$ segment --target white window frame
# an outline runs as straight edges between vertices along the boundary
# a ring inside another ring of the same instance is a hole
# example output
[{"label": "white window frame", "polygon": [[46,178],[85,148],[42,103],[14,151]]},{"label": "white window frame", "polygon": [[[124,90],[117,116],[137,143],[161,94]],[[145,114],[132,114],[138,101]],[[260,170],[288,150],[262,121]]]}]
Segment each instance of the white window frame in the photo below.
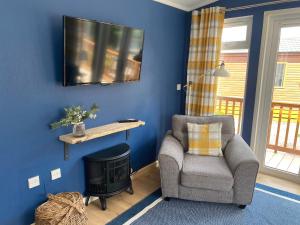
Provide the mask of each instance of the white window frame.
[{"label": "white window frame", "polygon": [[243,17],[237,17],[225,19],[224,26],[224,28],[234,27],[243,26],[247,26],[246,40],[244,41],[223,42],[222,43],[222,50],[227,50],[244,49],[248,49],[250,48],[251,38],[252,28],[253,16],[245,16]]},{"label": "white window frame", "polygon": [[247,86],[248,77],[249,57],[250,46],[251,42],[252,28],[253,16],[251,15],[249,16],[237,17],[229,18],[224,20],[224,28],[228,27],[243,26],[247,25],[247,29],[246,40],[244,41],[222,42],[221,51],[220,52],[229,50],[246,49],[248,50],[247,67],[246,72],[246,76],[244,92],[243,97],[244,100],[243,105],[243,110],[241,114],[241,125],[239,134],[242,134],[243,130],[243,126],[245,107],[246,103],[245,98]]}]

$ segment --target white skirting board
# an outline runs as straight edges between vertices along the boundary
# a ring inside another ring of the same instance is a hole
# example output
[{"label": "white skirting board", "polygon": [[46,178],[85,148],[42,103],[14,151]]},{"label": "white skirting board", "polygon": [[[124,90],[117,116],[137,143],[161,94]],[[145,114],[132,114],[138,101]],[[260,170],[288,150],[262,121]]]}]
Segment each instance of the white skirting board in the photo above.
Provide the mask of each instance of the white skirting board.
[{"label": "white skirting board", "polygon": [[[98,197],[95,197],[91,196],[88,203],[89,204],[94,201],[98,200]],[[84,205],[87,197],[84,197],[83,200]]]}]

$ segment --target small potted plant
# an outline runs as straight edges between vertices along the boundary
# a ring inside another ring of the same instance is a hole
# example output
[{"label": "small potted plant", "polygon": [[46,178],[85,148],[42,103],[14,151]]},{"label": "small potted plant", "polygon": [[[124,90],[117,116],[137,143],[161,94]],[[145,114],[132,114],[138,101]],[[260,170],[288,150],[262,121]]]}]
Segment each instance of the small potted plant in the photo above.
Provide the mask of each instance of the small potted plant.
[{"label": "small potted plant", "polygon": [[81,106],[73,106],[68,108],[64,108],[65,113],[65,117],[51,124],[50,123],[51,129],[56,129],[62,127],[66,127],[72,125],[73,125],[73,135],[76,137],[81,137],[85,135],[85,126],[84,121],[89,118],[90,119],[95,119],[96,117],[96,113],[99,109],[99,107],[95,104],[93,104],[90,109],[89,111],[84,110]]}]

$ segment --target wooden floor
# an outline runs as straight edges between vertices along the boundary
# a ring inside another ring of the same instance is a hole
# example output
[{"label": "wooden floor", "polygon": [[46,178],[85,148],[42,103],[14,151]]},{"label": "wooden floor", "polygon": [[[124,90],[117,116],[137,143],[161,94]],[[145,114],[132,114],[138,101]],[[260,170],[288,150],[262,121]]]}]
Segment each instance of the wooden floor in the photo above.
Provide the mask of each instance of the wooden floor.
[{"label": "wooden floor", "polygon": [[[87,206],[87,210],[89,221],[88,225],[98,225],[105,224],[125,211],[147,196],[151,193],[156,190],[160,187],[160,183],[159,170],[156,166],[156,164],[153,164],[137,172],[133,177],[133,181],[134,195],[130,195],[125,192],[119,195],[112,197],[107,200],[107,210],[105,211],[100,210],[98,201],[94,201]],[[300,185],[298,184],[287,181],[277,178],[262,174],[259,174],[257,178],[257,182],[263,184],[284,190],[293,193],[300,195]]]},{"label": "wooden floor", "polygon": [[292,173],[297,174],[299,173],[300,163],[300,155],[298,155],[277,151],[277,153],[275,153],[275,151],[267,148],[265,160],[265,164],[266,166],[274,168]]},{"label": "wooden floor", "polygon": [[125,192],[107,199],[107,209],[104,211],[100,210],[99,201],[92,201],[87,208],[88,217],[89,221],[88,225],[98,225],[105,224],[125,211],[150,194],[156,190],[160,187],[160,180],[159,171],[155,163],[147,167],[142,169],[132,176],[132,180],[134,192],[133,196]]}]

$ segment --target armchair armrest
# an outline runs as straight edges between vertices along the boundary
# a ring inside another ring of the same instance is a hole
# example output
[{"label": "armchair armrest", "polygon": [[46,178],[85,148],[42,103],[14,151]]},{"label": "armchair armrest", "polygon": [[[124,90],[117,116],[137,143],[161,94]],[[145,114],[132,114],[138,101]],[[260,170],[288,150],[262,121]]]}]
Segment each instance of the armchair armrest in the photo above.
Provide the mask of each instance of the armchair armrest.
[{"label": "armchair armrest", "polygon": [[163,197],[178,197],[178,193],[180,180],[180,172],[182,168],[184,154],[183,147],[178,140],[171,135],[172,134],[167,133],[162,143],[159,154],[158,161],[159,159],[160,172],[162,192]]},{"label": "armchair armrest", "polygon": [[256,180],[257,172],[258,174],[259,163],[255,155],[252,150],[244,140],[239,135],[235,135],[229,142],[225,149],[224,156],[233,175],[234,179],[234,203],[245,205],[251,203]]}]

